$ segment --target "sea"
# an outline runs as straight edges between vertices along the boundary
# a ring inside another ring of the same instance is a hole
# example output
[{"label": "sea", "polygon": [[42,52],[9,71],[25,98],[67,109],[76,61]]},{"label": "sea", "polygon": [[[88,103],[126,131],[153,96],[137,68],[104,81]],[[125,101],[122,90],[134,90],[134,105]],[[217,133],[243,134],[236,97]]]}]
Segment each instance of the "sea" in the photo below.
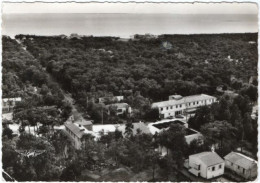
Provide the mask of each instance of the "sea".
[{"label": "sea", "polygon": [[148,33],[156,35],[165,34],[191,34],[236,33],[245,33],[258,32],[258,19],[257,14],[111,14],[88,14],[72,13],[43,14],[37,13],[39,14],[2,14],[2,34],[13,37],[18,34],[45,35],[58,35],[62,34],[69,35],[72,33],[76,33],[80,35],[93,36],[115,36],[123,38],[128,38],[135,34],[143,34]]}]

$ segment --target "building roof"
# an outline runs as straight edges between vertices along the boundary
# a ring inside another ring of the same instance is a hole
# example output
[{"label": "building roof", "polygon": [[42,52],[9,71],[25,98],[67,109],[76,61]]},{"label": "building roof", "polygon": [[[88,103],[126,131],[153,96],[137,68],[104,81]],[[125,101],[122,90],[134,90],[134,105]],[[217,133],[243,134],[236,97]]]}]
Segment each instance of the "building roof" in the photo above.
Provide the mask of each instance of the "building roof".
[{"label": "building roof", "polygon": [[117,125],[107,124],[105,125],[93,125],[93,132],[98,133],[102,131],[104,131],[104,133],[115,132],[116,128]]},{"label": "building roof", "polygon": [[126,103],[113,103],[115,104],[106,105],[107,107],[112,106],[116,107],[117,108],[127,108],[129,105]]},{"label": "building roof", "polygon": [[13,113],[4,113],[3,115],[2,113],[2,117],[3,121],[4,119],[8,120],[12,120],[13,118]]},{"label": "building roof", "polygon": [[16,97],[18,98],[5,98],[1,99],[5,102],[10,101],[21,101],[21,97]]},{"label": "building roof", "polygon": [[180,95],[171,95],[168,97],[172,99],[170,100],[174,99],[178,99],[178,100],[182,98],[182,96]]},{"label": "building roof", "polygon": [[[137,123],[132,123],[133,125],[133,135],[136,135],[137,133],[137,129],[140,129],[141,131],[141,133],[150,134],[151,134],[151,133],[147,125],[143,122],[139,122]],[[121,124],[118,128],[118,130],[122,132],[123,136],[124,134],[126,125],[124,123],[122,126]]]},{"label": "building roof", "polygon": [[200,95],[196,95],[188,96],[184,97],[178,100],[174,100],[174,99],[166,101],[158,102],[152,104],[153,109],[155,107],[162,107],[174,105],[182,104],[191,102],[200,101],[211,99],[213,99],[217,98],[209,95],[203,94],[198,94]]},{"label": "building roof", "polygon": [[85,132],[89,131],[83,127],[84,128],[81,128],[75,124],[70,122],[63,124],[66,125],[64,126],[71,130],[73,134],[75,134],[78,138],[82,138],[82,137],[85,133]]},{"label": "building roof", "polygon": [[192,157],[200,159],[202,162],[208,166],[211,166],[217,164],[224,163],[224,161],[217,153],[213,152],[201,152],[203,153],[193,154],[195,155],[190,155],[190,157]]},{"label": "building roof", "polygon": [[250,169],[250,167],[251,167],[255,164],[257,164],[257,160],[256,162],[255,160],[240,153],[234,152],[232,152],[230,153],[224,157],[224,159],[229,161],[246,169]]},{"label": "building roof", "polygon": [[93,124],[92,121],[88,120],[90,121],[88,121],[84,119],[79,119],[81,120],[74,122],[80,125],[84,125],[82,126],[87,125],[92,125]]}]

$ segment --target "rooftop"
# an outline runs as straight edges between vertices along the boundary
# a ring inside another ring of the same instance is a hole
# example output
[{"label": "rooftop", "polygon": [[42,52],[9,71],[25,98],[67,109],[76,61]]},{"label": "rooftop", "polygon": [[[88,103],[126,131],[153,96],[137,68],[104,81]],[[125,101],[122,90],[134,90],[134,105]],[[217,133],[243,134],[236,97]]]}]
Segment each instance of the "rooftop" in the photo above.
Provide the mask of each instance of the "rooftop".
[{"label": "rooftop", "polygon": [[240,153],[234,152],[232,152],[230,153],[224,157],[224,159],[229,161],[246,169],[248,169],[254,165],[255,164],[257,164],[257,160],[256,162],[255,160]]},{"label": "rooftop", "polygon": [[113,103],[115,104],[106,105],[107,107],[112,106],[119,108],[125,108],[129,106],[127,103]]},{"label": "rooftop", "polygon": [[102,131],[105,133],[114,132],[115,132],[115,131],[117,127],[117,125],[107,124],[105,125],[93,125],[93,132],[98,133]]},{"label": "rooftop", "polygon": [[208,166],[210,166],[221,163],[224,163],[224,161],[217,153],[213,152],[201,152],[203,153],[193,154],[195,155],[190,155],[190,157],[193,157],[198,158],[204,163]]},{"label": "rooftop", "polygon": [[187,123],[184,122],[179,120],[171,120],[169,121],[161,122],[153,124],[153,126],[159,129],[167,128],[172,124],[179,124],[183,125]]},{"label": "rooftop", "polygon": [[[132,123],[133,125],[133,135],[136,135],[137,133],[137,129],[140,129],[142,133],[148,134],[152,134],[151,133],[147,125],[143,122],[138,122],[140,123]],[[121,124],[118,128],[118,130],[122,132],[123,136],[124,134],[126,125],[124,123],[122,126]]]},{"label": "rooftop", "polygon": [[5,98],[1,99],[5,102],[10,101],[21,101],[21,97],[16,97],[18,98]]},{"label": "rooftop", "polygon": [[68,122],[64,124],[65,126],[66,127],[71,130],[73,134],[75,134],[78,138],[82,138],[83,135],[89,131],[83,127],[80,127],[79,124],[75,124],[70,122]]},{"label": "rooftop", "polygon": [[209,95],[203,94],[198,94],[200,95],[196,95],[188,96],[184,97],[178,100],[174,100],[174,99],[166,101],[158,102],[152,104],[152,107],[163,107],[173,105],[182,104],[191,102],[200,101],[211,99],[215,99],[215,97]]},{"label": "rooftop", "polygon": [[80,120],[75,122],[76,124],[83,125],[83,126],[86,125],[92,125],[93,124],[92,121],[89,120],[89,121],[82,119]]}]

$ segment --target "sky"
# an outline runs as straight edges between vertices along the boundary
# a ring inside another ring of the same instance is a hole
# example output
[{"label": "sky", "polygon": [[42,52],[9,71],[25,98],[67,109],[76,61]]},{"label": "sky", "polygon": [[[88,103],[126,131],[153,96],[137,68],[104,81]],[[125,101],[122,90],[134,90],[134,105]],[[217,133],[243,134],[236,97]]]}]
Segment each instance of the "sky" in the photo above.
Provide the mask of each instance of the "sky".
[{"label": "sky", "polygon": [[143,13],[147,14],[152,13],[159,13],[182,14],[258,14],[258,8],[256,3],[44,3],[38,2],[36,3],[3,3],[2,10],[2,14],[23,13],[139,13]]}]

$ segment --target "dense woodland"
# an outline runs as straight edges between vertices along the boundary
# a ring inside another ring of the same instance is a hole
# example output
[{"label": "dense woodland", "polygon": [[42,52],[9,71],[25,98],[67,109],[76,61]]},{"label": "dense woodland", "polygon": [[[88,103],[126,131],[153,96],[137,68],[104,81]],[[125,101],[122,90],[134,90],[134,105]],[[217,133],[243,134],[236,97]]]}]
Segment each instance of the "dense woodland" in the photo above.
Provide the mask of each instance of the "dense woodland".
[{"label": "dense woodland", "polygon": [[[69,39],[61,37],[49,37],[25,35],[21,35],[15,36],[25,45],[27,49],[52,76],[61,83],[63,88],[72,94],[84,111],[89,111],[90,115],[96,117],[95,122],[100,122],[100,114],[91,114],[92,108],[100,107],[89,105],[89,101],[95,101],[98,97],[102,97],[112,95],[125,95],[125,101],[136,110],[133,117],[133,121],[141,119],[147,119],[147,115],[151,102],[167,100],[169,95],[174,94],[180,94],[184,96],[202,93],[206,93],[211,95],[216,94],[216,86],[223,85],[229,89],[239,90],[244,86],[243,83],[248,83],[249,77],[257,75],[257,34],[223,34],[219,35],[163,35],[156,39],[146,39],[130,40],[125,42],[113,37],[84,37]],[[164,48],[162,43],[168,41],[172,46],[169,48]],[[231,83],[231,76],[233,76],[237,79]],[[250,40],[256,43],[254,44],[249,44]]]},{"label": "dense woodland", "polygon": [[[257,34],[222,34],[220,35],[163,35],[155,39],[146,39],[141,37],[137,40],[121,41],[117,38],[111,37],[84,37],[71,39],[59,37],[49,37],[26,35],[17,35],[16,40],[3,36],[3,83],[2,88],[4,97],[22,97],[22,102],[14,109],[14,122],[20,125],[20,136],[12,136],[13,131],[4,125],[2,137],[3,146],[2,153],[3,168],[10,175],[18,181],[95,181],[83,172],[87,171],[98,171],[105,167],[109,169],[109,173],[100,177],[99,181],[136,181],[133,177],[150,172],[148,177],[140,181],[154,180],[159,181],[188,181],[177,172],[183,166],[183,161],[188,155],[204,151],[209,151],[213,144],[220,157],[240,147],[251,152],[254,157],[257,152],[257,119],[251,119],[252,106],[256,104],[257,98],[257,81],[248,84],[249,76],[257,76]],[[64,99],[64,91],[70,93],[75,100],[77,105],[87,118],[93,119],[96,124],[101,122],[101,112],[104,105],[97,104],[96,100],[100,97],[122,94],[125,98],[123,102],[127,102],[133,109],[133,116],[103,116],[105,123],[126,123],[125,138],[121,132],[117,131],[106,135],[101,133],[99,141],[94,141],[93,136],[85,136],[82,150],[78,151],[73,148],[68,137],[59,131],[53,129],[54,125],[63,124],[71,113],[71,107]],[[194,140],[189,146],[185,140],[186,131],[182,125],[173,125],[167,130],[153,136],[139,132],[134,137],[132,123],[141,120],[150,122],[158,119],[158,111],[150,108],[152,102],[167,100],[169,95],[178,94],[185,96],[201,93],[217,96],[219,101],[211,106],[200,108],[189,121],[189,126],[201,132],[204,137],[204,144],[199,140]],[[29,158],[19,155],[16,150],[34,148],[47,151],[37,158]],[[26,133],[24,127],[34,125],[37,129],[36,121],[42,125],[38,131],[38,136]],[[165,146],[171,153],[162,158],[153,150],[160,145]],[[238,96],[227,96],[215,89],[220,86],[225,90],[236,92]],[[118,172],[114,174],[117,168],[125,168],[127,175],[121,175],[120,179],[116,179]],[[171,47],[162,46],[167,40]],[[152,176],[154,171],[156,179]]]},{"label": "dense woodland", "polygon": [[14,40],[7,37],[3,37],[3,60],[2,64],[3,68],[2,72],[3,74],[3,83],[2,87],[3,93],[3,98],[22,97],[22,102],[16,107],[15,112],[14,119],[18,120],[18,122],[26,123],[29,117],[33,122],[33,118],[37,118],[37,113],[40,120],[43,117],[38,114],[44,115],[46,113],[45,118],[50,117],[50,120],[56,121],[60,123],[64,120],[67,119],[71,111],[71,107],[64,101],[64,97],[60,88],[56,83],[54,83],[44,70],[40,64],[30,53],[23,49],[23,47]]}]

